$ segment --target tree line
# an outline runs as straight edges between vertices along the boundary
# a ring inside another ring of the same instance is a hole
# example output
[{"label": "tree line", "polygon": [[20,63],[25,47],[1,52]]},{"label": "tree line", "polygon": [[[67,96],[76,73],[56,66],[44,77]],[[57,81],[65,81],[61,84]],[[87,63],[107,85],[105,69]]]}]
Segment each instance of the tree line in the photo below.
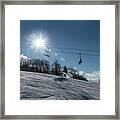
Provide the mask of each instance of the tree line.
[{"label": "tree line", "polygon": [[79,75],[78,71],[71,67],[63,66],[62,68],[62,65],[57,61],[59,60],[55,60],[52,64],[48,61],[44,59],[31,59],[29,60],[20,60],[20,70],[23,71],[36,72],[50,74],[59,76],[63,76],[63,74],[66,78],[66,75],[71,75],[72,78],[82,80],[88,81],[87,80],[84,76],[80,75]]}]

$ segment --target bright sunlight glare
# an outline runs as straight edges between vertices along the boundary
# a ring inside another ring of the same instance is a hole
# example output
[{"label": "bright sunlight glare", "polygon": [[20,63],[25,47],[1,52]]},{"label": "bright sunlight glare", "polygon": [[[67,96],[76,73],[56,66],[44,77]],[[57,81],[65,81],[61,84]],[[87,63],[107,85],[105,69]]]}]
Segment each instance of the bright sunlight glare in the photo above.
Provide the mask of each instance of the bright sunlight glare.
[{"label": "bright sunlight glare", "polygon": [[43,39],[36,39],[34,42],[34,43],[37,49],[38,48],[44,48],[45,46],[45,40]]},{"label": "bright sunlight glare", "polygon": [[31,49],[35,50],[36,51],[40,50],[41,52],[45,50],[46,50],[46,46],[48,41],[48,37],[46,33],[45,32],[41,32],[37,31],[39,32],[32,32],[28,38],[27,38],[29,42]]}]

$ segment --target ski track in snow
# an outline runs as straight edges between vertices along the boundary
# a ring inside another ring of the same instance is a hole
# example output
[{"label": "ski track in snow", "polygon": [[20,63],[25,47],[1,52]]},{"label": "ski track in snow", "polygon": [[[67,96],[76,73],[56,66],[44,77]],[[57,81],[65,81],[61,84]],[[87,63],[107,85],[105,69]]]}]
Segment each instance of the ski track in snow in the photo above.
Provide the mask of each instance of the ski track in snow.
[{"label": "ski track in snow", "polygon": [[100,98],[100,88],[99,83],[91,82],[84,81],[70,78],[66,78],[58,76],[51,75],[42,73],[29,72],[21,71],[20,74],[20,99],[23,100],[99,100]]}]

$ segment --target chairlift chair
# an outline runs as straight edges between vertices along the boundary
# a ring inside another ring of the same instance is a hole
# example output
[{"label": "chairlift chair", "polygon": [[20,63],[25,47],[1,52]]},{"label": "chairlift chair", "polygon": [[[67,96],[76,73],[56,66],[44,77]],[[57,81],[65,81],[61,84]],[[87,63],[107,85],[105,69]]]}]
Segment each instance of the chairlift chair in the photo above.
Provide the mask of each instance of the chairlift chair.
[{"label": "chairlift chair", "polygon": [[79,53],[80,56],[79,65],[82,63],[82,59],[81,55],[83,54]]}]

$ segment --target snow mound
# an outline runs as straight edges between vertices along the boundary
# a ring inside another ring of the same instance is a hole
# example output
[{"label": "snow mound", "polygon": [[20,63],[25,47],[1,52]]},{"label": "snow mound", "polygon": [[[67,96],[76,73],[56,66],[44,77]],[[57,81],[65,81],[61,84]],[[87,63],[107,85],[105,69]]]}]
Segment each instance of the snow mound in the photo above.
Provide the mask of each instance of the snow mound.
[{"label": "snow mound", "polygon": [[52,75],[40,73],[30,72],[21,71],[20,74],[20,99],[23,100],[99,100],[100,98],[100,87],[99,83],[89,82],[81,80],[74,79],[72,78],[68,78]]}]

